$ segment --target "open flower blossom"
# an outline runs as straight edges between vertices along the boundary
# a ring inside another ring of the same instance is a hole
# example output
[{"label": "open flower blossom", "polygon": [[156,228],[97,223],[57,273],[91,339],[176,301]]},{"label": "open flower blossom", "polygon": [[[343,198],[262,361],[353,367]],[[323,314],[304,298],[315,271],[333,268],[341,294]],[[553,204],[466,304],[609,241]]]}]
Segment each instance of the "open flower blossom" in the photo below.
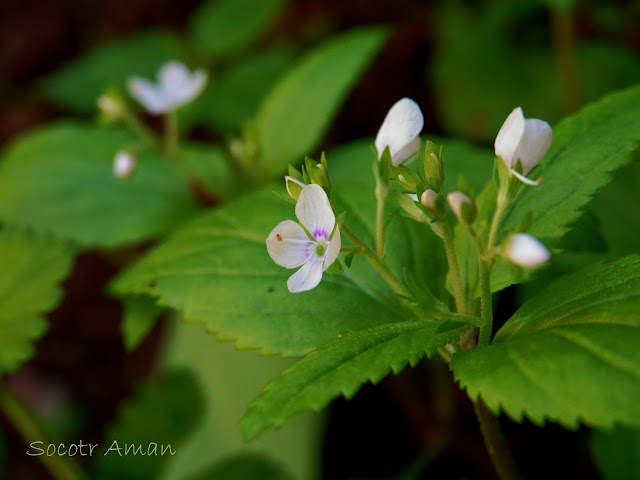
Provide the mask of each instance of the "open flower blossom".
[{"label": "open flower blossom", "polygon": [[379,158],[388,145],[391,154],[393,165],[399,165],[412,156],[420,150],[420,140],[419,135],[422,130],[424,122],[422,113],[418,105],[412,100],[408,98],[403,98],[394,104],[389,111],[382,124],[375,139],[375,145]]},{"label": "open flower blossom", "polygon": [[200,69],[190,73],[183,63],[176,61],[170,61],[161,67],[157,75],[157,84],[136,76],[129,78],[127,86],[130,94],[152,114],[157,114],[169,112],[191,101],[201,93],[207,81],[207,74],[204,70]]},{"label": "open flower blossom", "polygon": [[287,286],[290,292],[295,293],[306,291],[314,288],[320,283],[323,273],[337,258],[341,248],[341,242],[339,230],[336,225],[336,219],[326,194],[322,188],[316,184],[304,185],[298,198],[295,209],[296,216],[302,225],[290,220],[283,221],[274,228],[266,240],[267,250],[274,262],[288,269],[302,267],[288,279]]},{"label": "open flower blossom", "polygon": [[133,171],[135,167],[137,162],[135,157],[131,153],[124,151],[119,151],[115,156],[113,162],[113,174],[118,178],[125,178],[129,176]]},{"label": "open flower blossom", "polygon": [[504,257],[510,262],[522,267],[532,268],[543,264],[548,261],[550,254],[546,247],[539,241],[530,235],[522,233],[518,233],[511,236],[505,244],[503,251]]},{"label": "open flower blossom", "polygon": [[[494,144],[496,156],[503,160],[513,175],[526,184],[535,185],[539,183],[525,177],[537,164],[547,152],[552,142],[552,129],[548,123],[539,119],[525,119],[521,107],[516,107],[507,118],[499,131]],[[514,170],[519,158],[523,171],[523,176]]]}]

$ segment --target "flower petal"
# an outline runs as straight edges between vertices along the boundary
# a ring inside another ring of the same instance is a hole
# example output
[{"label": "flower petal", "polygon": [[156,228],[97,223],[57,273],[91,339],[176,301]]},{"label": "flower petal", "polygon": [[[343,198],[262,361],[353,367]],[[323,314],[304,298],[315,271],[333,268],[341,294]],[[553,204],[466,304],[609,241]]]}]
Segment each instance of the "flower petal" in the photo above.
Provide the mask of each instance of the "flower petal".
[{"label": "flower petal", "polygon": [[408,98],[403,98],[394,104],[389,111],[376,137],[375,146],[379,157],[388,145],[392,157],[396,165],[402,162],[394,160],[400,151],[417,137],[423,128],[424,121],[422,113],[418,105],[412,100]]},{"label": "flower petal", "polygon": [[517,160],[516,151],[525,132],[525,120],[521,107],[516,107],[507,118],[499,131],[494,144],[495,154],[503,160],[511,170]]},{"label": "flower petal", "polygon": [[295,210],[296,215],[299,220],[314,238],[319,241],[328,239],[335,226],[335,216],[327,196],[323,189],[319,186],[315,184],[311,184],[305,186],[299,195]]},{"label": "flower petal", "polygon": [[314,251],[317,245],[309,239],[303,229],[295,222],[291,220],[285,220],[276,226],[272,231],[266,241],[267,249],[269,254],[274,262],[286,268],[296,268],[306,262]]},{"label": "flower petal", "polygon": [[332,238],[328,249],[326,254],[323,266],[323,271],[325,270],[335,261],[339,254],[341,249],[341,239],[339,230],[339,226],[335,232]]},{"label": "flower petal", "polygon": [[[405,162],[409,157],[412,161],[415,157],[411,158],[414,154],[417,154],[421,147],[421,141],[419,136],[413,139],[398,152],[392,156],[392,163],[396,166],[401,164]],[[406,164],[411,163],[410,161]]]},{"label": "flower petal", "polygon": [[140,103],[151,113],[157,114],[166,111],[167,105],[166,99],[162,92],[153,84],[147,80],[139,77],[130,77],[127,83],[128,90],[132,97]]},{"label": "flower petal", "polygon": [[323,268],[323,264],[322,259],[314,258],[308,261],[295,273],[287,280],[287,287],[291,293],[297,293],[310,290],[316,287],[320,282],[322,278]]},{"label": "flower petal", "polygon": [[180,105],[191,101],[199,95],[205,87],[208,77],[207,73],[203,70],[196,70],[190,77],[187,82],[182,88],[179,94],[179,103]]},{"label": "flower petal", "polygon": [[516,161],[519,157],[521,161],[524,175],[533,169],[546,153],[550,147],[552,140],[552,129],[548,123],[539,119],[527,119],[525,122],[525,128],[516,152]]},{"label": "flower petal", "polygon": [[189,83],[190,77],[189,71],[183,63],[174,60],[166,63],[159,69],[157,76],[159,86],[161,90],[168,92],[182,89]]}]

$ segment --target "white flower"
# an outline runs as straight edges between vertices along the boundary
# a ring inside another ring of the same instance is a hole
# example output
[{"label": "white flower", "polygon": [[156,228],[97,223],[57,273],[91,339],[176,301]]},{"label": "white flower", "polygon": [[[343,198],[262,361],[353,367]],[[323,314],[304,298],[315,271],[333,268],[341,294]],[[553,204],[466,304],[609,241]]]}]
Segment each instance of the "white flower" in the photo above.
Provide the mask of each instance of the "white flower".
[{"label": "white flower", "polygon": [[299,224],[291,220],[285,220],[275,227],[266,240],[267,250],[274,262],[288,269],[302,267],[288,279],[287,286],[290,292],[296,293],[312,289],[318,285],[321,280],[323,272],[334,262],[340,253],[341,245],[340,233],[336,225],[336,219],[326,194],[320,186],[312,184],[303,187],[295,207],[295,212],[298,219],[310,235],[309,237],[305,231]]},{"label": "white flower", "polygon": [[[502,159],[514,175],[520,180],[527,184],[534,185],[538,183],[525,177],[537,164],[547,152],[552,142],[552,129],[548,123],[539,119],[525,119],[521,107],[516,107],[507,118],[499,131],[494,144],[496,156]],[[518,159],[522,162],[523,175],[519,174],[513,170]]]},{"label": "white flower", "polygon": [[528,234],[519,233],[511,236],[507,241],[503,250],[503,254],[506,260],[519,266],[531,268],[539,266],[548,261],[550,254],[546,247],[536,239]]},{"label": "white flower", "polygon": [[114,158],[113,165],[113,174],[118,178],[125,178],[129,176],[133,171],[135,167],[137,162],[135,157],[128,152],[124,151],[119,151]]},{"label": "white flower", "polygon": [[147,109],[150,113],[157,114],[171,111],[182,105],[191,101],[201,93],[207,81],[207,73],[201,69],[195,71],[191,74],[183,64],[177,61],[170,61],[161,67],[157,75],[157,85],[143,78],[134,76],[128,80],[128,88],[131,95]]},{"label": "white flower", "polygon": [[375,145],[379,158],[388,145],[394,166],[402,163],[417,152],[420,148],[420,138],[418,137],[423,127],[424,121],[422,113],[418,105],[412,100],[408,98],[403,98],[393,105],[386,116],[382,125],[379,130],[375,140]]}]

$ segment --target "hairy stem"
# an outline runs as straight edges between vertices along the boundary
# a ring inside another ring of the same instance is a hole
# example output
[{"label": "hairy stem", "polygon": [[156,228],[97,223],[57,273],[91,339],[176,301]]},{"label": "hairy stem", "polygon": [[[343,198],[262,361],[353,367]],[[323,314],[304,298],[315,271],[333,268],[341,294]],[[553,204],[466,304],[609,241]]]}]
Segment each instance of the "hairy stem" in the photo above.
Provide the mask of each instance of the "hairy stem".
[{"label": "hairy stem", "polygon": [[501,431],[497,417],[491,413],[479,397],[474,403],[474,410],[482,431],[486,447],[494,467],[498,475],[501,480],[515,480],[519,478],[505,438]]},{"label": "hairy stem", "polygon": [[491,340],[493,324],[493,317],[491,291],[490,281],[491,271],[489,261],[482,258],[482,252],[479,252],[480,256],[479,262],[481,297],[481,315],[483,323],[480,329],[478,341],[478,347],[484,347],[489,345]]},{"label": "hairy stem", "polygon": [[496,238],[500,222],[505,210],[507,206],[507,202],[500,193],[498,197],[496,209],[492,222],[489,234],[487,246],[487,250],[491,250],[495,245]]},{"label": "hairy stem", "polygon": [[[58,443],[48,431],[46,427],[31,409],[3,385],[0,385],[0,408],[19,434],[27,444],[37,440],[44,442],[44,444],[53,444]],[[59,480],[78,480],[85,477],[76,463],[70,458],[60,455],[39,455],[38,457],[49,471],[53,477]]]},{"label": "hairy stem", "polygon": [[446,220],[440,222],[442,229],[442,238],[444,243],[454,294],[456,309],[459,313],[465,314],[469,314],[469,309],[465,294],[460,272],[452,234],[449,226]]},{"label": "hairy stem", "polygon": [[364,256],[393,290],[396,293],[404,297],[412,298],[412,294],[398,279],[391,271],[383,260],[356,236],[349,228],[342,224],[341,230],[356,246],[360,248]]}]

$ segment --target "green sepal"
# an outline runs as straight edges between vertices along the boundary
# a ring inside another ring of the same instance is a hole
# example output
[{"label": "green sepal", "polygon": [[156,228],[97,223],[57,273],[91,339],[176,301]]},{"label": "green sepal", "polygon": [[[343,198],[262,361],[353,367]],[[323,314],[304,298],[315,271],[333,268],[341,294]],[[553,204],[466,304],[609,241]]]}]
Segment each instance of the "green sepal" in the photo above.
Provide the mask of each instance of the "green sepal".
[{"label": "green sepal", "polygon": [[441,191],[442,186],[444,179],[443,170],[441,164],[441,157],[440,153],[433,142],[427,141],[425,152],[422,156],[423,167],[425,172],[426,177],[432,189],[437,192]]},{"label": "green sepal", "polygon": [[392,179],[397,183],[411,192],[415,192],[418,190],[424,190],[428,188],[428,186],[422,178],[410,168],[404,165],[400,165],[398,166],[392,166],[390,170],[391,171]]},{"label": "green sepal", "polygon": [[288,166],[288,176],[289,176],[299,181],[303,182],[304,180],[302,173],[290,164]]},{"label": "green sepal", "polygon": [[407,215],[416,221],[422,223],[429,223],[431,217],[429,217],[422,207],[423,207],[419,202],[415,202],[408,194],[404,193],[394,192],[394,195],[399,205],[404,211]]},{"label": "green sepal", "polygon": [[393,163],[388,145],[383,152],[379,159],[376,159],[375,169],[374,170],[377,176],[376,177],[379,182],[378,183],[386,185],[391,177],[391,167]]},{"label": "green sepal", "polygon": [[472,199],[472,203],[462,202],[460,206],[460,212],[462,217],[464,221],[467,225],[472,225],[477,215],[477,208],[475,204]]},{"label": "green sepal", "polygon": [[312,183],[319,185],[324,188],[329,188],[329,184],[328,177],[326,173],[323,169],[318,166],[319,164],[313,159],[309,157],[305,157],[305,163],[306,171]]},{"label": "green sepal", "polygon": [[358,251],[355,250],[348,252],[346,256],[344,258],[344,262],[347,268],[351,268],[351,266],[357,252]]},{"label": "green sepal", "polygon": [[339,259],[336,259],[327,269],[324,273],[331,275],[333,275],[340,274],[344,272],[344,270]]}]

